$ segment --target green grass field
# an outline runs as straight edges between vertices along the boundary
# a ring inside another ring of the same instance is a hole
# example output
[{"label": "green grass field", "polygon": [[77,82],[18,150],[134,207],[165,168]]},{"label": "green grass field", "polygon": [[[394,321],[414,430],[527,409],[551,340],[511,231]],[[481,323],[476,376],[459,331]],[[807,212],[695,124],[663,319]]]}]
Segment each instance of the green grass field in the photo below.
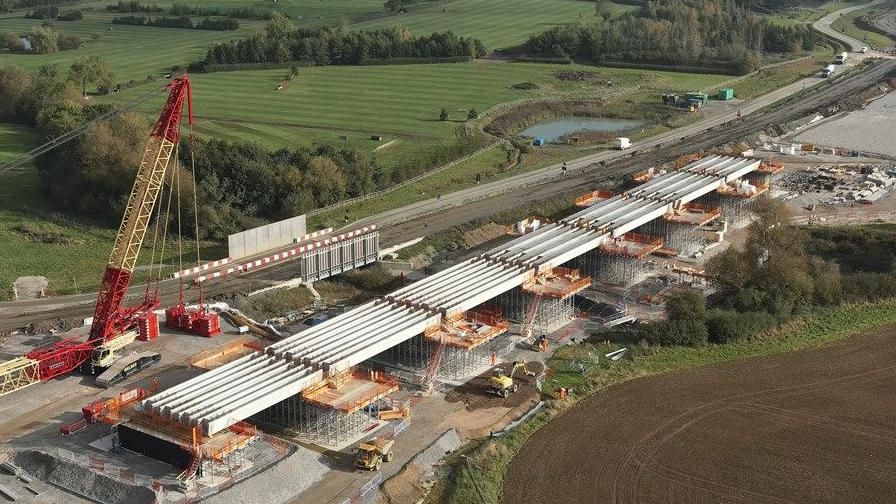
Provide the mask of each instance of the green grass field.
[{"label": "green grass field", "polygon": [[[498,103],[524,98],[562,94],[599,97],[609,89],[596,81],[581,82],[557,80],[554,72],[580,70],[600,73],[600,80],[613,82],[612,89],[646,87],[671,91],[686,91],[726,80],[726,76],[572,66],[495,62],[474,62],[466,64],[450,64],[350,67],[319,67],[302,69],[297,80],[288,83],[286,89],[277,92],[276,86],[284,78],[285,70],[229,72],[194,75],[194,104],[198,134],[259,142],[271,147],[305,145],[317,142],[353,145],[370,152],[389,141],[398,141],[376,152],[377,157],[399,159],[401,154],[454,140],[456,125],[466,119],[466,113],[471,107],[481,112]],[[145,88],[134,88],[107,99],[124,101],[144,93]],[[532,82],[541,86],[535,90],[518,90],[510,86],[520,82]],[[439,112],[443,107],[450,112],[451,121],[438,121]],[[147,113],[155,113],[158,102],[144,106]],[[384,135],[383,143],[369,140],[370,135]]]},{"label": "green grass field", "polygon": [[831,27],[836,30],[859,40],[867,43],[869,47],[875,48],[890,47],[896,46],[896,40],[892,37],[879,33],[865,30],[856,25],[857,18],[866,15],[874,16],[875,12],[879,12],[877,7],[859,9],[849,13],[841,17],[832,23]]},{"label": "green grass field", "polygon": [[[427,4],[401,16],[386,11],[381,0],[280,0],[274,8],[290,15],[297,25],[306,27],[343,24],[358,29],[404,24],[416,34],[423,35],[436,31],[452,30],[460,34],[482,38],[490,48],[523,42],[527,36],[557,24],[579,22],[593,16],[593,5],[579,0],[509,0],[495,3],[484,0],[456,0]],[[0,51],[0,65],[17,64],[31,69],[46,64],[69,65],[81,56],[98,55],[110,64],[118,82],[144,78],[149,74],[167,73],[173,65],[184,65],[202,58],[208,48],[216,43],[243,37],[262,29],[267,22],[258,20],[239,20],[241,27],[236,32],[177,29],[112,24],[112,18],[123,14],[105,11],[105,6],[115,1],[82,2],[83,20],[71,22],[55,22],[56,27],[64,33],[78,35],[84,42],[84,48],[44,55],[16,54]],[[24,18],[25,9],[0,16],[0,32],[25,33],[40,25],[42,21]],[[239,2],[235,0],[185,0],[184,4],[226,8],[252,6],[263,8],[275,5],[265,1]],[[173,1],[153,2],[164,8],[170,7]],[[629,7],[613,5],[614,12],[622,12]]]},{"label": "green grass field", "polygon": [[790,25],[804,23],[812,23],[834,11],[860,4],[867,3],[867,0],[803,0],[798,7],[775,13],[765,16],[770,20],[779,24]]},{"label": "green grass field", "polygon": [[[50,203],[40,190],[38,177],[33,164],[26,164],[2,175],[3,182],[0,186],[0,300],[12,298],[12,282],[19,276],[39,275],[48,277],[50,294],[66,294],[97,289],[115,237],[115,229],[108,225],[102,225],[79,219],[72,220],[55,212]],[[0,124],[0,164],[33,147],[37,140],[33,129],[23,126]],[[218,258],[227,252],[212,244],[203,244],[204,258]],[[177,259],[170,241],[165,256],[165,264],[176,265]],[[185,262],[195,257],[193,242],[184,241]],[[139,282],[146,280],[146,270],[142,268],[134,275]],[[145,250],[138,263],[145,266],[150,261]],[[164,271],[173,271],[174,267],[166,267]]]},{"label": "green grass field", "polygon": [[[434,2],[412,7],[408,14],[394,14],[374,20],[356,24],[356,28],[386,27],[401,25],[416,33],[427,33],[450,30],[461,35],[480,38],[490,50],[514,46],[525,41],[529,35],[543,31],[557,25],[590,21],[594,16],[594,3],[576,0],[455,0]],[[613,13],[620,13],[636,7],[611,4]]]},{"label": "green grass field", "polygon": [[[55,22],[56,27],[64,33],[78,35],[84,42],[83,48],[43,55],[0,52],[0,66],[14,64],[29,68],[36,68],[44,64],[58,64],[65,67],[82,56],[97,55],[109,63],[118,82],[144,78],[148,75],[170,71],[173,65],[186,64],[201,59],[209,48],[216,43],[247,35],[263,27],[263,21],[240,20],[241,28],[235,32],[178,29],[123,25],[112,25],[112,18],[120,14],[98,10],[84,12],[84,20],[72,22]],[[39,20],[24,19],[21,13],[4,15],[0,20],[0,31],[19,33],[24,33],[41,24]]]}]

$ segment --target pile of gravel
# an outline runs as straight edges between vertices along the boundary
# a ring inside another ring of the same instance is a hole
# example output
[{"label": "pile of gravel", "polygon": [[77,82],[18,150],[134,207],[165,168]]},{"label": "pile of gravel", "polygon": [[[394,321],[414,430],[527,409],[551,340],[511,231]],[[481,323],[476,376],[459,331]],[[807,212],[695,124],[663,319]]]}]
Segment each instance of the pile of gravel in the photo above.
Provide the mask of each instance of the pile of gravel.
[{"label": "pile of gravel", "polygon": [[83,466],[54,457],[46,453],[32,450],[16,452],[14,459],[16,464],[37,479],[53,484],[104,503],[113,504],[134,504],[151,503],[155,501],[156,495],[150,488],[129,484],[95,472]]},{"label": "pile of gravel", "polygon": [[237,483],[232,487],[220,493],[203,500],[203,502],[210,504],[231,504],[237,502],[243,504],[278,504],[290,502],[322,478],[331,469],[321,461],[322,455],[302,447],[298,447],[294,453],[268,469]]}]

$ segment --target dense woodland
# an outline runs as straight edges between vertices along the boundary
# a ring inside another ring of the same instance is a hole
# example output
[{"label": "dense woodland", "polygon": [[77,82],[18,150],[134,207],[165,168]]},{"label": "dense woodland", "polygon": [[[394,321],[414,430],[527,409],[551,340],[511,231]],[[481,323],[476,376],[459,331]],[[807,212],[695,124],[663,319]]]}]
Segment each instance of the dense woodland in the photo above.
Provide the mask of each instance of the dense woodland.
[{"label": "dense woodland", "polygon": [[208,51],[204,62],[210,64],[263,63],[299,62],[317,65],[348,65],[363,64],[370,60],[384,60],[400,58],[422,58],[480,57],[485,54],[485,48],[479,39],[457,36],[450,32],[436,33],[426,36],[415,37],[407,30],[399,27],[366,31],[356,31],[340,28],[329,28],[299,29],[286,17],[276,13],[263,33],[256,34],[245,39],[218,44]]},{"label": "dense woodland", "polygon": [[711,309],[706,309],[704,297],[699,292],[691,292],[670,300],[666,308],[668,320],[645,325],[639,332],[641,337],[653,344],[673,344],[700,345],[708,342],[721,343],[746,339],[785,322],[809,310],[845,303],[869,302],[896,296],[896,225],[831,228],[799,228],[780,224],[789,220],[790,213],[785,204],[777,200],[763,200],[757,211],[757,219],[750,225],[748,240],[743,248],[731,248],[707,261],[706,271],[718,293],[711,298]]},{"label": "dense woodland", "polygon": [[815,32],[807,26],[784,27],[769,23],[731,0],[671,0],[663,2],[650,1],[637,10],[616,18],[596,16],[594,22],[578,25],[558,26],[529,38],[524,47],[525,53],[535,56],[561,58],[576,58],[595,62],[622,61],[657,63],[710,67],[723,66],[743,73],[758,67],[761,52],[797,53],[812,50],[817,42]]}]

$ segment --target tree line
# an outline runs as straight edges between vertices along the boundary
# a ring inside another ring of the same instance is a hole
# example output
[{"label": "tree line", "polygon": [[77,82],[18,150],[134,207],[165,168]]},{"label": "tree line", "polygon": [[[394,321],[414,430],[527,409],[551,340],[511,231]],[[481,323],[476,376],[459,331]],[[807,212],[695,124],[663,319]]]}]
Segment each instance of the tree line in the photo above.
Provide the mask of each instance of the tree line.
[{"label": "tree line", "polygon": [[132,13],[159,13],[166,12],[172,16],[179,17],[183,16],[228,17],[238,19],[270,19],[273,11],[269,9],[260,9],[252,7],[237,7],[225,9],[218,7],[193,6],[180,3],[174,3],[166,10],[156,4],[142,4],[137,1],[119,0],[119,3],[106,6],[106,10],[111,12]]},{"label": "tree line", "polygon": [[59,21],[77,21],[83,19],[83,14],[81,10],[76,9],[64,11],[60,11],[59,7],[52,5],[41,5],[28,11],[23,18],[30,19],[51,20],[55,19]]},{"label": "tree line", "polygon": [[143,16],[123,16],[113,18],[112,23],[115,24],[147,26],[170,28],[209,30],[224,31],[235,30],[239,29],[239,22],[233,19],[214,19],[206,18],[194,24],[190,17],[185,16],[173,17],[164,16],[155,18]]},{"label": "tree line", "polygon": [[270,63],[300,62],[317,65],[350,65],[363,64],[370,60],[385,60],[403,58],[421,58],[479,57],[485,55],[485,48],[480,40],[468,37],[460,37],[450,32],[439,32],[426,36],[414,37],[408,30],[399,27],[364,31],[327,27],[298,29],[287,17],[275,13],[263,33],[255,34],[247,38],[218,44],[207,51],[205,64]]},{"label": "tree line", "polygon": [[0,0],[0,12],[4,13],[7,12],[11,12],[13,9],[22,8],[38,7],[46,5],[57,5],[70,3],[70,0]]},{"label": "tree line", "polygon": [[639,336],[651,344],[668,345],[699,345],[707,343],[724,343],[748,339],[810,310],[846,303],[870,302],[896,297],[896,230],[889,226],[876,226],[804,229],[788,225],[790,213],[785,204],[776,200],[763,200],[757,209],[755,221],[749,226],[746,244],[741,248],[732,247],[707,261],[706,272],[717,292],[709,298],[712,308],[708,310],[703,295],[695,290],[668,299],[666,307],[667,320],[647,324],[638,330]]},{"label": "tree line", "polygon": [[584,59],[595,62],[624,61],[693,66],[725,67],[744,74],[759,66],[759,57],[762,51],[792,53],[812,50],[818,42],[811,28],[802,26],[784,27],[766,21],[732,0],[672,0],[661,2],[650,0],[641,8],[615,18],[608,15],[596,16],[594,22],[576,25],[558,26],[530,37],[522,48],[528,54],[543,57]]},{"label": "tree line", "polygon": [[[30,45],[30,51],[34,54],[47,54],[54,53],[58,51],[70,50],[80,48],[83,42],[77,35],[66,34],[56,29],[51,24],[45,24],[42,26],[33,28],[31,31],[24,35]],[[8,32],[0,32],[0,43],[7,49],[12,52],[18,52],[25,51],[27,47],[22,36],[16,33]]]}]

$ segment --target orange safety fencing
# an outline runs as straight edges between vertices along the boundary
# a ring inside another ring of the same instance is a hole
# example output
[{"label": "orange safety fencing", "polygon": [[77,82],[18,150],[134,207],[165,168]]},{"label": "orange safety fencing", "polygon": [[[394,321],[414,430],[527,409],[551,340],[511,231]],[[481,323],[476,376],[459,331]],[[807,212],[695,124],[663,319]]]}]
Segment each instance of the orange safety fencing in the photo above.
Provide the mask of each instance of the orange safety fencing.
[{"label": "orange safety fencing", "polygon": [[354,400],[339,400],[335,398],[331,401],[322,400],[315,397],[326,393],[325,389],[339,390],[331,386],[317,386],[302,392],[302,400],[320,407],[339,410],[347,414],[353,413],[367,406],[377,400],[399,389],[399,381],[397,377],[379,371],[356,369],[351,372],[352,379],[372,382],[376,384],[369,392]]},{"label": "orange safety fencing", "polygon": [[524,290],[537,294],[554,298],[564,299],[588,287],[591,283],[591,277],[582,277],[579,271],[571,268],[555,267],[523,286]]},{"label": "orange safety fencing", "polygon": [[664,216],[666,220],[688,224],[703,225],[719,217],[722,214],[720,208],[708,205],[693,202],[684,205],[678,210],[674,210]]},{"label": "orange safety fencing", "polygon": [[190,427],[157,414],[149,412],[134,412],[129,415],[129,421],[134,424],[152,431],[166,435],[185,446],[199,447],[202,443],[204,438],[202,428],[198,425]]},{"label": "orange safety fencing", "polygon": [[258,432],[257,427],[244,421],[240,421],[231,426],[221,434],[217,434],[214,438],[201,446],[202,453],[206,457],[218,461],[222,461],[226,456],[247,445],[258,437]]},{"label": "orange safety fencing", "polygon": [[611,198],[616,195],[612,191],[600,189],[585,194],[576,198],[575,203],[577,206],[586,207],[591,205],[599,201]]},{"label": "orange safety fencing", "polygon": [[472,310],[465,313],[466,318],[473,321],[488,325],[496,325],[505,321],[502,308],[497,305],[488,304],[486,305],[482,305]]},{"label": "orange safety fencing", "polygon": [[768,174],[775,174],[781,172],[784,168],[783,162],[762,161],[759,166],[757,170],[759,173]]},{"label": "orange safety fencing", "polygon": [[632,177],[633,181],[639,183],[643,183],[648,181],[653,178],[655,173],[655,169],[651,167],[651,168],[634,173]]},{"label": "orange safety fencing", "polygon": [[664,242],[662,238],[631,232],[614,241],[602,244],[600,248],[601,251],[609,254],[633,257],[639,259],[650,254],[663,247]]},{"label": "orange safety fencing", "polygon": [[681,209],[691,212],[699,213],[716,214],[720,213],[719,207],[709,205],[695,202],[691,202],[684,205]]}]

